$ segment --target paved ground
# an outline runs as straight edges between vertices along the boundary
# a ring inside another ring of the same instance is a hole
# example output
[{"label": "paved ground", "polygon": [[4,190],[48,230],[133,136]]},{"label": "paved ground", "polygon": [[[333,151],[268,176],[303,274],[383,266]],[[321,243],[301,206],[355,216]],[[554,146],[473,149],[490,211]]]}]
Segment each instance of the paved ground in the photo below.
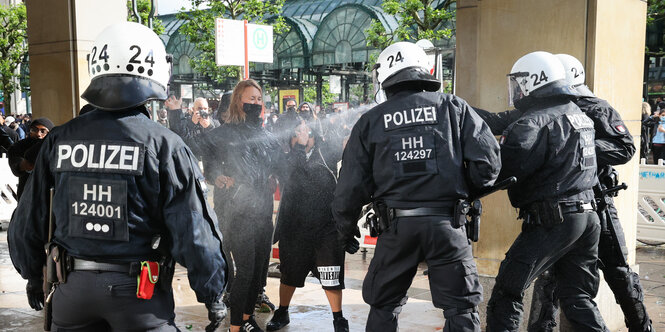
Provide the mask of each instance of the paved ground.
[{"label": "paved ground", "polygon": [[[42,313],[30,310],[25,295],[25,283],[15,271],[12,266],[9,258],[5,231],[0,231],[0,331],[42,331]],[[651,247],[644,246],[638,248],[638,262],[640,266],[642,281],[646,294],[645,300],[657,331],[665,331],[665,246]],[[332,316],[328,308],[326,298],[316,279],[310,278],[303,289],[297,291],[290,309],[291,315],[291,324],[281,331],[332,331]],[[400,330],[405,331],[438,331],[442,329],[443,320],[441,311],[433,307],[430,301],[428,278],[418,273],[408,294],[410,298],[400,317]],[[343,308],[344,314],[350,322],[351,331],[363,331],[369,307],[362,301],[361,290],[362,281],[372,254],[371,250],[365,254],[358,253],[347,257],[346,278],[347,289],[344,293]],[[176,300],[176,324],[184,331],[202,331],[207,323],[207,313],[203,305],[197,303],[187,281],[186,271],[178,269],[174,279],[174,289]],[[267,290],[269,297],[277,301],[279,280],[269,277]],[[270,318],[270,313],[257,313],[257,321],[264,325]],[[420,266],[421,272],[425,266]]]}]

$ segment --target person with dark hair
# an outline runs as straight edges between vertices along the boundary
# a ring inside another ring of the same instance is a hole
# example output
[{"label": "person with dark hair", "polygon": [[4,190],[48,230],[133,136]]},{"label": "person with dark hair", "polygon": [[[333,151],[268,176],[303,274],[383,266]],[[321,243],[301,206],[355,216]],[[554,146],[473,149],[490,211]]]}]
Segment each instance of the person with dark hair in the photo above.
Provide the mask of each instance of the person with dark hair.
[{"label": "person with dark hair", "polygon": [[2,153],[6,153],[14,142],[8,133],[0,125],[0,156]]},{"label": "person with dark hair", "polygon": [[[290,323],[288,308],[296,288],[304,286],[305,279],[310,272],[319,279],[327,297],[333,314],[333,324],[335,332],[349,331],[348,322],[342,315],[342,291],[344,287],[344,249],[337,237],[336,225],[332,215],[331,205],[337,180],[336,164],[341,158],[342,148],[327,144],[316,130],[312,129],[304,120],[293,129],[296,136],[291,141],[284,173],[280,180],[283,191],[273,243],[279,241],[280,263],[280,304],[267,327],[268,332],[278,330]],[[306,111],[301,108],[301,116]]]},{"label": "person with dark hair", "polygon": [[233,91],[227,91],[222,94],[221,99],[219,103],[215,118],[219,121],[220,124],[223,124],[225,122],[224,118],[225,118],[231,102],[232,92]]},{"label": "person with dark hair", "polygon": [[285,110],[279,117],[277,121],[274,126],[273,131],[280,141],[284,153],[290,149],[289,145],[291,140],[294,136],[292,130],[294,128],[299,124],[301,119],[299,115],[299,109],[297,108],[297,104],[296,99],[290,98],[285,101]]},{"label": "person with dark hair", "polygon": [[654,119],[656,119],[654,127],[655,127],[654,134],[652,140],[652,148],[653,160],[654,164],[659,164],[659,160],[663,160],[665,163],[665,110],[660,110],[654,115]]},{"label": "person with dark hair", "polygon": [[46,117],[42,117],[32,121],[29,130],[29,136],[26,138],[17,142],[11,146],[8,152],[8,161],[13,174],[18,177],[17,196],[20,199],[26,183],[29,176],[34,167],[35,160],[41,146],[42,141],[53,128],[54,124]]},{"label": "person with dark hair", "polygon": [[256,301],[266,281],[273,229],[272,218],[274,185],[271,178],[274,169],[278,167],[281,153],[277,139],[262,127],[263,120],[262,115],[263,107],[262,90],[256,81],[250,79],[238,83],[232,93],[230,105],[224,119],[224,124],[198,137],[194,150],[203,156],[203,164],[207,181],[214,184],[214,208],[220,220],[222,233],[226,235],[226,248],[233,259],[231,271],[236,270],[231,284],[229,301],[231,312],[231,331],[261,331],[253,316]]}]

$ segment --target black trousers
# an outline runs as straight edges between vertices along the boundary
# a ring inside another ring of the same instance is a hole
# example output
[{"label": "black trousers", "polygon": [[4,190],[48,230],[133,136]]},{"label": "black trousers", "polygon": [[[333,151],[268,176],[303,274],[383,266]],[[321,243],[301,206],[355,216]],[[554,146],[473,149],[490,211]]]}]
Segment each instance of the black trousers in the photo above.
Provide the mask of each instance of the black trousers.
[{"label": "black trousers", "polygon": [[[627,262],[627,249],[624,235],[612,198],[608,197],[606,211],[602,211],[600,217],[607,226],[601,230],[598,255],[601,262],[600,268],[603,272],[604,278],[612,291],[625,316],[625,322],[630,332],[647,332],[652,324],[643,301],[644,296],[638,274],[632,271]],[[558,313],[558,299],[556,291],[556,281],[551,272],[540,276],[535,282],[532,308],[528,330],[532,332],[547,331],[552,331],[556,325],[555,320]]]},{"label": "black trousers", "polygon": [[175,316],[173,294],[171,290],[165,292],[157,283],[152,299],[148,300],[136,298],[137,284],[136,276],[132,277],[125,273],[112,272],[72,271],[68,276],[67,283],[59,285],[54,293],[52,301],[53,310],[52,331],[59,332],[140,331],[162,332],[169,331],[180,331],[176,327],[174,321]]},{"label": "black trousers", "polygon": [[663,159],[665,163],[665,144],[653,144],[652,152],[653,154],[654,164],[658,164],[658,159]]},{"label": "black trousers", "polygon": [[273,226],[271,214],[247,212],[236,214],[229,219],[228,232],[229,236],[223,238],[232,257],[235,268],[235,275],[230,290],[230,297],[231,325],[242,325],[242,314],[253,314],[257,297],[264,286],[266,281],[272,241]]},{"label": "black trousers", "polygon": [[599,277],[597,265],[600,225],[597,214],[593,211],[564,214],[564,222],[550,227],[526,225],[509,250],[501,264],[487,309],[487,331],[518,331],[523,310],[523,300],[524,292],[533,281],[547,269],[553,269],[558,286],[558,292],[563,310],[576,331],[608,331],[593,299],[597,293],[599,282]]},{"label": "black trousers", "polygon": [[443,310],[446,319],[444,331],[480,331],[480,322],[476,307],[482,300],[482,288],[479,282],[475,263],[464,227],[452,228],[449,217],[419,217],[397,218],[389,229],[379,236],[375,252],[363,284],[363,298],[371,307],[366,327],[367,331],[389,332],[397,330],[397,317],[402,307],[406,302],[406,293],[411,284],[419,263],[423,261],[428,262],[430,289],[434,306]]}]

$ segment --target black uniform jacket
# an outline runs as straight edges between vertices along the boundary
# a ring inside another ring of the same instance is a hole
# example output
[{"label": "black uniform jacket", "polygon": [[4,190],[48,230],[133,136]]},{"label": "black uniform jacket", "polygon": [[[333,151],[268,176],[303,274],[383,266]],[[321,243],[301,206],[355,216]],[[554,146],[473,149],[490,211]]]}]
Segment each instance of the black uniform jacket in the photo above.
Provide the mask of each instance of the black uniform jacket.
[{"label": "black uniform jacket", "polygon": [[498,144],[488,127],[464,100],[453,95],[431,92],[402,91],[363,115],[354,126],[343,155],[341,172],[332,206],[335,220],[341,233],[347,236],[357,231],[356,225],[362,206],[373,200],[383,200],[391,208],[442,207],[451,207],[456,199],[469,197],[472,190],[479,190],[493,185],[501,167]]},{"label": "black uniform jacket", "polygon": [[15,267],[24,278],[40,278],[45,259],[44,245],[47,241],[49,225],[49,188],[55,188],[53,199],[54,242],[64,247],[71,256],[105,262],[130,262],[159,259],[162,254],[152,248],[151,242],[157,235],[161,236],[161,244],[177,262],[187,268],[189,281],[200,302],[213,302],[221,294],[226,282],[226,266],[221,249],[222,239],[216,224],[216,218],[207,204],[203,177],[191,152],[176,134],[149,119],[144,106],[131,110],[114,112],[94,110],[53,129],[45,139],[35,165],[8,231],[10,254]]},{"label": "black uniform jacket", "polygon": [[[604,100],[596,97],[583,97],[574,101],[579,108],[593,121],[595,133],[595,147],[599,172],[608,165],[619,165],[624,164],[632,158],[636,150],[632,137],[618,112]],[[514,110],[497,113],[493,113],[480,109],[474,108],[483,120],[485,120],[494,134],[499,135],[512,123],[522,116],[523,112],[519,110]]]},{"label": "black uniform jacket", "polygon": [[519,181],[507,190],[513,206],[521,208],[533,202],[547,200],[572,199],[589,201],[593,199],[592,187],[596,182],[596,158],[595,154],[593,122],[569,99],[553,97],[539,100],[530,107],[523,110],[523,114],[519,119],[508,126],[500,140],[502,165],[500,180],[515,175]]}]

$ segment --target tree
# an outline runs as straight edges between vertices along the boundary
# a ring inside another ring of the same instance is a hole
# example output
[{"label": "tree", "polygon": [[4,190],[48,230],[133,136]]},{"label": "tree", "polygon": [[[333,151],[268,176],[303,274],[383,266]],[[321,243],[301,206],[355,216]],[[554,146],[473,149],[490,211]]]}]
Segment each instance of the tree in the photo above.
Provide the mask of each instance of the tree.
[{"label": "tree", "polygon": [[387,14],[398,17],[398,27],[391,33],[387,32],[379,20],[373,20],[370,28],[366,31],[367,35],[367,45],[382,49],[388,46],[395,41],[416,41],[422,39],[427,39],[433,41],[445,38],[450,38],[454,33],[453,29],[447,28],[442,28],[442,23],[455,19],[455,9],[451,6],[456,3],[456,0],[445,0],[439,9],[435,9],[433,4],[436,0],[384,0],[382,7]]},{"label": "tree", "polygon": [[662,0],[648,0],[647,11],[647,24],[650,24],[658,20],[662,20],[665,15],[665,2]]},{"label": "tree", "polygon": [[15,5],[5,6],[0,6],[0,24],[2,27],[0,30],[0,88],[4,97],[5,111],[7,114],[11,113],[11,97],[13,92],[19,87],[19,82],[15,79],[19,76],[17,69],[27,53],[28,49],[27,40],[27,19],[25,6],[22,2]]},{"label": "tree", "polygon": [[[649,0],[647,6],[647,32],[650,27],[656,27],[656,30],[658,25],[662,25],[662,21],[665,16],[665,2],[662,0]],[[649,45],[649,41],[647,38],[647,44],[645,47],[645,53],[649,56],[661,56],[665,55],[665,51],[661,48],[657,49],[650,49],[648,45]]]},{"label": "tree", "polygon": [[283,18],[278,16],[285,0],[274,0],[270,1],[256,0],[191,0],[193,11],[177,13],[177,17],[187,21],[178,30],[202,53],[197,57],[190,59],[190,63],[194,71],[206,76],[216,83],[222,83],[230,79],[240,79],[240,68],[236,66],[217,66],[215,60],[215,18],[240,19],[245,19],[253,23],[265,24],[265,19],[269,16],[277,16],[273,24],[275,33],[279,33],[287,29]]},{"label": "tree", "polygon": [[[329,82],[325,81],[322,84],[322,107],[329,105],[336,101],[338,94],[330,93]],[[303,88],[303,100],[309,102],[316,102],[316,85],[308,85]]]},{"label": "tree", "polygon": [[[141,19],[141,24],[148,26],[148,17],[150,13],[151,9],[151,0],[136,0],[137,10]],[[153,25],[152,29],[157,35],[161,35],[165,29],[161,20],[153,18]],[[139,22],[133,12],[133,5],[131,0],[127,0],[127,9],[128,11],[127,20],[131,22]]]}]

